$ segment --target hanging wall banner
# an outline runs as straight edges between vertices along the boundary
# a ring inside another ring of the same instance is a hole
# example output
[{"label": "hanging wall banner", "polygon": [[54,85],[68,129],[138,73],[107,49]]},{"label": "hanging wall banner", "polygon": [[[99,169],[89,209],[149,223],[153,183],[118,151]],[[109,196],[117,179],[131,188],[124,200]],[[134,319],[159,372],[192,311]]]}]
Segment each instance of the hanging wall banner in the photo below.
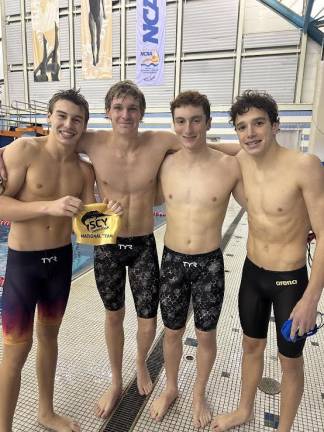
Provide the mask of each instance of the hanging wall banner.
[{"label": "hanging wall banner", "polygon": [[112,77],[112,0],[81,0],[81,20],[82,64],[82,75],[83,79],[106,79]]},{"label": "hanging wall banner", "polygon": [[31,0],[32,34],[32,38],[34,62],[34,81],[40,82],[53,81],[59,81],[60,77],[59,35],[59,0]]},{"label": "hanging wall banner", "polygon": [[164,56],[165,34],[166,4],[166,0],[137,0],[137,26],[136,71],[136,82],[140,85],[158,85],[163,84],[164,76]]}]

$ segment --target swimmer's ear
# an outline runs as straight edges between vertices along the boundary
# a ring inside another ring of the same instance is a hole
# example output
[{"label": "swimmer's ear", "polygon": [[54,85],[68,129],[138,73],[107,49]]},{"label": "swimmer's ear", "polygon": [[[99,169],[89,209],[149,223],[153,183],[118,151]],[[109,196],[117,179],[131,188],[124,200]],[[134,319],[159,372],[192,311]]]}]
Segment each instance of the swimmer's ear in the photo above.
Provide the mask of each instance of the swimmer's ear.
[{"label": "swimmer's ear", "polygon": [[280,126],[279,122],[274,122],[272,126],[272,130],[275,136],[280,130]]}]

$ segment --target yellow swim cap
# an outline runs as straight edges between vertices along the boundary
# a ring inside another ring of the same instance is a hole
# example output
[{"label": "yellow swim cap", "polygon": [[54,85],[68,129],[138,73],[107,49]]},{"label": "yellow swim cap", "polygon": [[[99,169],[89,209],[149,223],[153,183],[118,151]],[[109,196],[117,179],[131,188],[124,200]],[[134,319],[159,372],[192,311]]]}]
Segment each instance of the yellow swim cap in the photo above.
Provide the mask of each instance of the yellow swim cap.
[{"label": "yellow swim cap", "polygon": [[107,205],[103,203],[86,204],[83,208],[77,215],[73,217],[73,229],[76,236],[76,242],[83,244],[100,245],[116,243],[116,239],[121,225],[121,217],[107,210]]}]

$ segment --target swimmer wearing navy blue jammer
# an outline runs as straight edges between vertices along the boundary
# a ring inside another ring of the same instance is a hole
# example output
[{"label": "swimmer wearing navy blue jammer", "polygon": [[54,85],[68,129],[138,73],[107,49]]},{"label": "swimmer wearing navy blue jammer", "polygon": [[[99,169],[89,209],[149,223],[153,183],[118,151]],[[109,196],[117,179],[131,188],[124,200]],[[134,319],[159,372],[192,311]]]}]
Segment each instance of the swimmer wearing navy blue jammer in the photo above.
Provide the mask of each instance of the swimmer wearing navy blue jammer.
[{"label": "swimmer wearing navy blue jammer", "polygon": [[[4,160],[8,174],[4,195],[0,196],[0,217],[11,221],[8,243],[9,248],[2,300],[3,355],[0,367],[0,432],[11,432],[15,410],[20,388],[21,372],[32,345],[35,309],[37,304],[37,374],[39,393],[38,422],[46,428],[58,432],[80,432],[80,425],[69,417],[55,414],[53,402],[55,373],[58,355],[57,338],[69,295],[72,270],[71,219],[81,208],[84,203],[94,202],[94,176],[89,164],[81,161],[76,150],[77,143],[81,135],[86,128],[89,116],[88,104],[81,94],[71,89],[58,92],[50,99],[48,118],[51,128],[48,136],[21,138],[6,147],[4,153]],[[109,208],[116,212],[122,211],[118,203],[110,202]]]}]

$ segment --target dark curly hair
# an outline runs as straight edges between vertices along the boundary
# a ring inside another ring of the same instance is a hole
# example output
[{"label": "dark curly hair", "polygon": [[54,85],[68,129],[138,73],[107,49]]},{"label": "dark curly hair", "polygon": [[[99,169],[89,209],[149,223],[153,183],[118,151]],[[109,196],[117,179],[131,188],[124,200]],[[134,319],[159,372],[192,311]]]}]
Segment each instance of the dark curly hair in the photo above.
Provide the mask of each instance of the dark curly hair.
[{"label": "dark curly hair", "polygon": [[256,108],[264,111],[268,114],[271,124],[279,123],[278,108],[277,104],[270,94],[263,92],[259,92],[255,90],[247,90],[243,92],[243,94],[237,97],[235,103],[231,106],[230,113],[230,122],[235,126],[236,119],[238,115],[241,115],[247,112],[252,108]]}]

